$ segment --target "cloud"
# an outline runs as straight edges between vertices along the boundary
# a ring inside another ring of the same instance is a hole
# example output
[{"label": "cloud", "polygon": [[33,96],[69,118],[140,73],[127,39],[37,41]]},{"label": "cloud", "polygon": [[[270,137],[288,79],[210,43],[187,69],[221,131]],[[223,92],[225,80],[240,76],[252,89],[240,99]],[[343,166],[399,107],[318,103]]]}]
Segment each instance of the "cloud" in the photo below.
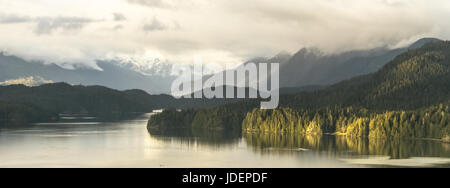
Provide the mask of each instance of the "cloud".
[{"label": "cloud", "polygon": [[125,0],[128,2],[133,4],[137,4],[150,7],[165,8],[171,7],[171,5],[164,0]]},{"label": "cloud", "polygon": [[0,14],[0,24],[10,24],[23,23],[30,22],[31,20],[31,18],[26,16],[10,15],[6,15]]},{"label": "cloud", "polygon": [[124,29],[124,26],[122,25],[117,25],[113,27],[113,31],[114,29],[115,31]]},{"label": "cloud", "polygon": [[87,18],[77,17],[35,17],[35,18],[27,16],[15,15],[4,15],[0,14],[0,24],[10,24],[33,23],[37,24],[33,32],[39,35],[50,34],[54,31],[58,30],[67,31],[77,31],[83,28],[87,24],[94,22],[98,22],[100,20],[95,20]]},{"label": "cloud", "polygon": [[126,18],[123,14],[119,13],[113,13],[114,21],[125,21],[126,19]]},{"label": "cloud", "polygon": [[151,22],[146,24],[144,24],[143,29],[143,30],[147,32],[158,31],[165,30],[169,28],[160,21],[155,18],[153,18]]},{"label": "cloud", "polygon": [[69,17],[63,17],[47,18],[43,17],[45,18],[37,18],[36,20],[37,24],[36,28],[34,32],[39,35],[47,34],[51,34],[55,31],[57,30],[68,31],[78,31],[82,29],[85,25],[89,23],[96,22],[96,20],[88,19],[89,18]]},{"label": "cloud", "polygon": [[35,59],[53,63],[83,63],[95,67],[95,60],[104,59],[113,54],[157,54],[172,63],[191,63],[195,57],[202,56],[204,62],[227,63],[237,63],[260,56],[268,57],[283,51],[293,53],[304,47],[316,47],[327,53],[334,53],[348,50],[365,49],[383,46],[394,46],[403,45],[423,37],[436,37],[450,40],[450,23],[446,18],[450,17],[450,1],[444,0],[288,0],[279,1],[269,0],[131,0],[41,0],[37,3],[29,0],[0,0],[0,48],[28,59]]},{"label": "cloud", "polygon": [[395,7],[399,7],[407,5],[407,2],[406,2],[402,0],[377,0],[380,1],[382,3],[384,3],[386,5]]}]

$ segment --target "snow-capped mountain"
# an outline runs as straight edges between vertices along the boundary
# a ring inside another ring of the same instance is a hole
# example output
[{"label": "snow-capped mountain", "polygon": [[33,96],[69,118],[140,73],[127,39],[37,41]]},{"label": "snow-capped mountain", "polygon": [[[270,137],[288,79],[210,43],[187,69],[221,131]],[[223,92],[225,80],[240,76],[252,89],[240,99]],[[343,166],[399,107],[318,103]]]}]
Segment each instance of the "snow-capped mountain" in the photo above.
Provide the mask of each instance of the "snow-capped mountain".
[{"label": "snow-capped mountain", "polygon": [[172,65],[166,60],[160,57],[154,57],[147,55],[115,55],[109,57],[109,61],[117,63],[121,67],[129,69],[140,73],[147,76],[164,76],[162,77],[170,76],[172,68]]},{"label": "snow-capped mountain", "polygon": [[7,80],[3,82],[0,82],[0,86],[12,85],[16,85],[21,84],[27,86],[38,86],[44,84],[54,83],[53,81],[49,80],[47,80],[39,76],[31,76],[27,77],[24,77],[16,79]]}]

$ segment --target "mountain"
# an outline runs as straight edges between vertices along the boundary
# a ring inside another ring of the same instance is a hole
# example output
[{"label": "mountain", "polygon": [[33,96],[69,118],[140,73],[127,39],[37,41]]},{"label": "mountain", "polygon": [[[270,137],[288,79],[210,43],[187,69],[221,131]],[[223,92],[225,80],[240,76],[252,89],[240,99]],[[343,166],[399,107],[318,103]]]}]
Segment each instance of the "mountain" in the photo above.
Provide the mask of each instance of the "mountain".
[{"label": "mountain", "polygon": [[288,62],[281,64],[280,71],[280,87],[297,87],[313,85],[330,85],[358,76],[375,72],[393,59],[398,55],[411,49],[415,49],[420,47],[427,43],[431,42],[440,41],[439,39],[429,38],[424,38],[405,48],[393,49],[383,48],[379,48],[367,50],[353,51],[338,54],[324,55],[319,49],[302,49],[295,54]]},{"label": "mountain", "polygon": [[[335,54],[325,54],[318,49],[314,48],[304,48],[300,50],[294,55],[290,55],[286,53],[281,53],[271,58],[260,57],[251,59],[234,69],[234,71],[251,63],[255,63],[257,67],[262,63],[280,63],[280,88],[296,88],[322,86],[331,85],[357,76],[364,75],[376,72],[389,62],[399,55],[410,50],[419,48],[428,43],[442,41],[434,38],[423,38],[407,47],[403,48],[391,49],[384,47],[366,50],[351,51]],[[236,84],[237,87],[248,87],[250,83],[257,84],[258,80],[250,79],[247,77],[245,81],[240,80]],[[211,74],[203,78],[204,81],[211,77]],[[270,74],[267,78],[270,79]]]},{"label": "mountain", "polygon": [[151,76],[158,76],[165,77],[170,75],[172,70],[172,64],[170,64],[167,60],[163,60],[159,58],[155,58],[147,55],[146,54],[143,54],[139,55],[135,55],[131,56],[125,55],[120,55],[113,57],[108,58],[117,65],[121,66],[120,67],[128,69],[133,70],[144,75]]},{"label": "mountain", "polygon": [[135,113],[141,113],[150,112],[155,109],[159,109],[166,101],[171,101],[176,100],[170,96],[152,96],[141,90],[120,91],[100,86],[74,86],[64,83],[54,83],[46,84],[40,86],[30,87],[23,85],[16,85],[0,86],[0,126],[25,126],[29,123],[55,121],[59,119],[59,114],[87,114],[106,119],[115,119],[125,117]]},{"label": "mountain", "polygon": [[[45,64],[38,62],[29,62],[19,57],[8,55],[0,52],[0,83],[10,82],[14,83],[21,80],[28,80],[32,78],[46,81],[43,83],[58,82],[65,82],[70,84],[91,85],[100,85],[119,90],[136,89],[142,89],[149,93],[155,94],[170,93],[172,83],[176,78],[171,75],[172,65],[162,60],[155,58],[119,56],[107,61],[98,61],[97,64],[100,70],[77,65],[71,69],[64,68],[55,64]],[[420,47],[427,43],[440,40],[431,38],[424,38],[406,48],[395,49],[379,48],[368,50],[344,52],[339,54],[325,55],[317,49],[303,49],[292,56],[286,53],[281,53],[271,58],[255,58],[242,64],[241,67],[250,63],[280,63],[280,88],[295,88],[307,86],[324,85],[330,85],[357,76],[375,72],[396,56],[410,49],[415,49]],[[238,87],[248,87],[248,81],[235,84]],[[204,81],[212,76],[205,76]],[[257,82],[255,79],[250,82]]]},{"label": "mountain", "polygon": [[47,84],[36,87],[29,87],[21,85],[0,86],[0,100],[12,103],[32,104],[52,113],[86,113],[102,115],[119,114],[135,112],[148,112],[156,109],[153,105],[142,103],[148,101],[141,101],[128,93],[115,90],[100,86],[74,86],[64,83],[57,83],[53,84]]},{"label": "mountain", "polygon": [[386,110],[407,109],[415,109],[438,104],[446,101],[450,99],[450,64],[450,42],[433,42],[427,44],[423,47],[415,50],[410,50],[398,56],[391,62],[375,73],[358,77],[339,83],[320,91],[315,92],[312,94],[301,94],[284,97],[282,103],[287,106],[298,107],[320,107],[332,105],[349,106],[360,106],[365,108]]},{"label": "mountain", "polygon": [[120,91],[98,86],[74,86],[64,83],[57,83],[53,84],[46,84],[35,87],[30,87],[22,85],[18,85],[0,86],[0,103],[2,107],[0,117],[1,121],[0,126],[24,126],[30,123],[55,121],[59,119],[59,114],[65,113],[72,114],[88,114],[103,118],[113,119],[123,117],[135,113],[140,113],[152,111],[155,107],[150,104],[146,104],[131,95]]},{"label": "mountain", "polygon": [[[54,64],[47,65],[39,62],[29,62],[15,56],[10,56],[0,52],[0,83],[9,80],[18,80],[31,77],[40,78],[53,82],[64,82],[72,84],[93,85],[101,85],[120,90],[133,89],[138,88],[154,94],[166,93],[170,92],[170,85],[175,78],[168,75],[162,75],[158,73],[167,72],[168,67],[161,64],[161,63],[152,69],[151,68],[153,67],[143,68],[138,71],[134,64],[124,62],[104,61],[98,61],[98,67],[103,70],[98,70],[81,66],[76,67],[73,69],[66,69]],[[152,70],[156,74],[151,74]],[[146,71],[146,74],[141,73]]]},{"label": "mountain", "polygon": [[310,86],[298,87],[294,87],[280,88],[280,95],[284,95],[295,94],[305,92],[312,92],[321,90],[327,88],[326,86],[316,86],[312,85]]},{"label": "mountain", "polygon": [[409,49],[417,49],[423,47],[425,44],[437,42],[441,42],[442,40],[435,38],[422,38],[411,45],[410,44]]}]

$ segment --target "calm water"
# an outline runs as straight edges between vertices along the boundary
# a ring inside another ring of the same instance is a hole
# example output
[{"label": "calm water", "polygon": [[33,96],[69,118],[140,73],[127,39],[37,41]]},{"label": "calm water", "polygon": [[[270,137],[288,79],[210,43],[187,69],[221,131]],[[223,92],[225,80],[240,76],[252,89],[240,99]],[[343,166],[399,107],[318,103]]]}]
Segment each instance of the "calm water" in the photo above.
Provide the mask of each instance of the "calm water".
[{"label": "calm water", "polygon": [[133,120],[109,123],[94,122],[96,118],[85,118],[77,123],[70,123],[40,124],[31,128],[0,131],[0,167],[154,167],[158,168],[175,167],[254,167],[259,168],[270,167],[407,167],[450,167],[450,144],[431,141],[408,140],[404,141],[396,140],[382,141],[329,136],[313,137],[298,137],[291,135],[263,135],[253,134],[197,132],[193,131],[182,132],[166,131],[147,131],[146,125],[149,114]]}]

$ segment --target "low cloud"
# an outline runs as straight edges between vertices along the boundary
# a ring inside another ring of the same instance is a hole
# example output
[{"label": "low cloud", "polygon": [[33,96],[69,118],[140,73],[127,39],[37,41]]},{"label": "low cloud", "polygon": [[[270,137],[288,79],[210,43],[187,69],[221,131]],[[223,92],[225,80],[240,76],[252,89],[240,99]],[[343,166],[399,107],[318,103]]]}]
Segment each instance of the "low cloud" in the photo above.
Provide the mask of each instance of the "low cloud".
[{"label": "low cloud", "polygon": [[164,8],[168,8],[172,6],[167,2],[169,1],[163,0],[125,0],[130,3],[135,4],[151,7]]},{"label": "low cloud", "polygon": [[125,21],[126,19],[126,18],[123,14],[119,13],[113,13],[114,21]]},{"label": "low cloud", "polygon": [[150,23],[148,23],[144,24],[143,29],[143,30],[147,32],[158,31],[164,30],[168,29],[168,26],[167,26],[157,19],[155,18],[154,17]]},{"label": "low cloud", "polygon": [[122,25],[117,25],[113,27],[113,30],[117,31],[120,30],[124,29],[124,26]]},{"label": "low cloud", "polygon": [[36,20],[37,24],[36,28],[34,32],[39,35],[47,34],[51,34],[55,31],[59,30],[64,31],[78,31],[82,29],[85,25],[97,21],[90,19],[86,18],[70,17],[57,17],[55,18],[37,18]]},{"label": "low cloud", "polygon": [[88,19],[90,18],[74,17],[34,17],[15,15],[4,15],[0,14],[0,24],[15,24],[28,23],[32,23],[36,24],[35,29],[33,30],[35,34],[41,35],[46,34],[52,34],[55,30],[68,31],[78,31],[84,27],[87,24],[94,22],[98,22],[98,20]]},{"label": "low cloud", "polygon": [[9,24],[24,23],[32,21],[32,19],[31,18],[26,16],[10,15],[6,15],[0,14],[0,24]]},{"label": "low cloud", "polygon": [[205,62],[218,63],[238,63],[260,56],[269,57],[284,51],[293,53],[304,47],[316,47],[327,53],[336,53],[349,50],[365,49],[386,46],[406,45],[422,37],[436,37],[446,40],[450,39],[450,23],[446,18],[450,17],[450,1],[444,0],[287,0],[280,1],[266,0],[124,0],[41,0],[37,3],[29,0],[0,0],[0,49],[28,59],[35,59],[53,63],[84,63],[93,67],[98,59],[102,60],[111,54],[153,54],[174,63],[192,63],[195,56],[201,56]]}]

